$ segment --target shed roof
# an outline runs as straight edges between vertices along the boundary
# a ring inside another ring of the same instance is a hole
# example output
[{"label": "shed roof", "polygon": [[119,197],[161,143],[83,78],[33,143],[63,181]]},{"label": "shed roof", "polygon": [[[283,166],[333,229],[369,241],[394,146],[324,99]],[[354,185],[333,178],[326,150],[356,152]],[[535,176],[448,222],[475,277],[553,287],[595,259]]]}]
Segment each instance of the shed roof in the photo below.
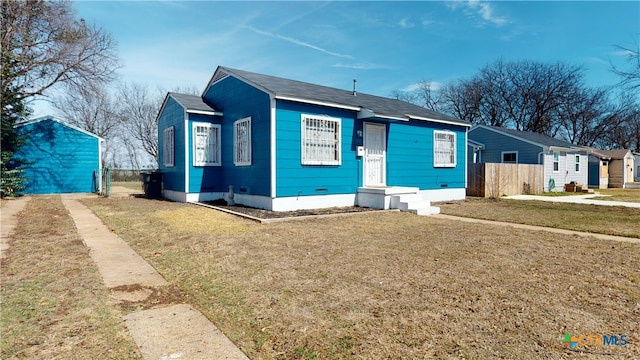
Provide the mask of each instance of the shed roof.
[{"label": "shed roof", "polygon": [[15,124],[16,128],[22,127],[34,124],[45,121],[51,121],[55,122],[72,129],[98,139],[101,141],[105,141],[103,138],[93,133],[74,125],[68,123],[60,119],[50,115],[45,115],[47,116],[40,117],[23,122]]},{"label": "shed roof", "polygon": [[463,126],[471,126],[468,122],[400,100],[361,93],[293,80],[224,67],[218,67],[210,81],[204,93],[216,82],[221,80],[230,75],[255,86],[269,93],[277,99],[294,101],[350,109],[359,112],[360,118],[372,117],[393,118],[401,120],[408,120],[413,119],[448,123]]},{"label": "shed roof", "polygon": [[614,160],[623,159],[627,154],[631,154],[630,150],[628,149],[616,149],[612,150],[598,150],[598,152],[607,156]]}]

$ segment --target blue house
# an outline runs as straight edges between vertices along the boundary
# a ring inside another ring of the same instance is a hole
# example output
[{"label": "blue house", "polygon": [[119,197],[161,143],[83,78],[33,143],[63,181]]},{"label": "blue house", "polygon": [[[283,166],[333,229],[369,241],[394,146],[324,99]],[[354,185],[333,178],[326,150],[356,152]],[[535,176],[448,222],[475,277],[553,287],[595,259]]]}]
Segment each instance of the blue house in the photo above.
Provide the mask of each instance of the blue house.
[{"label": "blue house", "polygon": [[469,132],[469,143],[475,146],[469,146],[468,158],[483,163],[540,164],[544,166],[544,191],[564,191],[564,185],[572,182],[583,185],[586,189],[588,182],[588,160],[589,150],[583,147],[574,145],[570,143],[541,134],[493,126],[476,125]]},{"label": "blue house", "polygon": [[47,116],[16,125],[18,133],[25,136],[26,141],[24,145],[20,147],[15,156],[26,160],[28,163],[23,166],[25,176],[27,180],[25,194],[89,193],[99,191],[101,187],[99,174],[101,170],[101,146],[102,138],[50,116]]},{"label": "blue house", "polygon": [[468,123],[406,102],[218,66],[201,97],[168,92],[158,116],[159,169],[163,174],[163,196],[174,201],[193,202],[224,198],[248,206],[278,211],[353,205],[381,208],[397,208],[422,213],[438,211],[430,206],[429,201],[465,198],[466,162],[465,154]]}]

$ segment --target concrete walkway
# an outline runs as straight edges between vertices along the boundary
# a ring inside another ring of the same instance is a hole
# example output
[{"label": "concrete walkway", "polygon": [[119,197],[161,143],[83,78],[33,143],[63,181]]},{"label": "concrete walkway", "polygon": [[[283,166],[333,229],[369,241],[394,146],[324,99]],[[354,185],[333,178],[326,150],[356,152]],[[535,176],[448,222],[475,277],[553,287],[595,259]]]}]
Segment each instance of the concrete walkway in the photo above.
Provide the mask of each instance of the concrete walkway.
[{"label": "concrete walkway", "polygon": [[[123,320],[145,359],[249,359],[234,344],[201,313],[188,304],[180,304],[135,312],[124,316]],[[79,233],[90,250],[90,256],[96,264],[105,284],[111,291],[112,298],[117,302],[122,300],[139,301],[146,299],[152,292],[149,288],[164,286],[169,284],[122,239],[108,229],[96,215],[77,200],[88,195],[62,195],[63,202],[74,221]],[[127,291],[119,291],[115,288],[128,285],[139,285],[140,290],[132,299]]]},{"label": "concrete walkway", "polygon": [[634,238],[602,234],[583,232],[578,231],[554,228],[530,225],[505,222],[479,219],[441,214],[436,215],[432,215],[432,217],[450,220],[484,224],[502,226],[535,231],[543,231],[568,235],[576,235],[584,237],[593,237],[599,239],[616,241],[640,244],[640,238]]},{"label": "concrete walkway", "polygon": [[609,195],[595,194],[587,194],[583,195],[555,196],[525,195],[515,195],[503,197],[507,199],[524,200],[532,200],[552,202],[574,203],[581,204],[608,206],[618,206],[636,208],[640,208],[640,203],[630,202],[599,200],[595,200],[591,198],[598,197],[607,196]]},{"label": "concrete walkway", "polygon": [[9,242],[9,238],[17,225],[18,221],[18,215],[24,208],[30,199],[28,196],[15,199],[8,199],[0,209],[0,259],[5,259],[10,246]]}]

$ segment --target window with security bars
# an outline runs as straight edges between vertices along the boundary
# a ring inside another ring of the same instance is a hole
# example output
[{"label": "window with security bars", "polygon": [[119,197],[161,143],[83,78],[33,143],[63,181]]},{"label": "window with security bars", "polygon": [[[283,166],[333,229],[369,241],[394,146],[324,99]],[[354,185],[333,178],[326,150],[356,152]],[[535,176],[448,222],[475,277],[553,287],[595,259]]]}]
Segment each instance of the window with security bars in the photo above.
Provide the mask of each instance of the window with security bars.
[{"label": "window with security bars", "polygon": [[249,117],[234,122],[234,163],[236,166],[251,165],[251,118]]},{"label": "window with security bars", "polygon": [[193,166],[221,166],[220,153],[220,125],[217,125],[205,123],[193,123]]},{"label": "window with security bars", "polygon": [[456,167],[456,134],[452,132],[442,131],[434,131],[434,167]]},{"label": "window with security bars", "polygon": [[169,167],[173,167],[175,163],[175,152],[174,131],[174,127],[170,127],[163,130],[163,162],[164,166]]},{"label": "window with security bars", "polygon": [[302,127],[301,131],[302,135],[302,165],[341,165],[341,145],[340,141],[341,135],[341,124],[339,118],[335,118],[319,116],[302,115]]}]

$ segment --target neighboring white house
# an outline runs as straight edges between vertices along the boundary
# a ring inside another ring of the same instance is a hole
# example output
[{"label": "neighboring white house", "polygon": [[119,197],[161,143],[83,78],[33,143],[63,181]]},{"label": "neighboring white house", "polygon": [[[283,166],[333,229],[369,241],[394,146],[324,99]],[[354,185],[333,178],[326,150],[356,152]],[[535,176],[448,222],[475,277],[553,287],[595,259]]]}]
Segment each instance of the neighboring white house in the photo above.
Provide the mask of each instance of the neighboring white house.
[{"label": "neighboring white house", "polygon": [[[468,137],[472,144],[482,144],[483,148],[477,146],[473,147],[474,154],[468,154],[468,157],[472,157],[484,163],[542,164],[544,168],[544,191],[563,191],[565,184],[573,183],[587,187],[588,183],[588,150],[570,143],[541,134],[483,125],[478,125],[469,130]],[[472,148],[468,146],[468,152]]]}]

